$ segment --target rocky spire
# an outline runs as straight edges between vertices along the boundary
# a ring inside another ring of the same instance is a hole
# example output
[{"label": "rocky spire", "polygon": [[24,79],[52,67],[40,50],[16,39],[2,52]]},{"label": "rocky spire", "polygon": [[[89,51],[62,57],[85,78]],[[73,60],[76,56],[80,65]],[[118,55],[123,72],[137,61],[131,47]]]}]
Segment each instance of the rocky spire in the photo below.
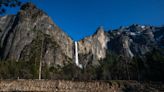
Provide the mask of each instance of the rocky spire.
[{"label": "rocky spire", "polygon": [[99,34],[104,33],[104,29],[103,26],[99,26],[101,27],[98,27],[95,34]]}]

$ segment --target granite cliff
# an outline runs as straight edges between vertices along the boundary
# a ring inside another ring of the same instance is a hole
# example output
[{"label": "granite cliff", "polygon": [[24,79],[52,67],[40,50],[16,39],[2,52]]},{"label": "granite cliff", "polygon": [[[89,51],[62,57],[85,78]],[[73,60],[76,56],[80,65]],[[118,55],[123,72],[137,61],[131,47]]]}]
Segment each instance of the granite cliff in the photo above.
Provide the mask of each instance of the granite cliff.
[{"label": "granite cliff", "polygon": [[0,58],[3,59],[8,59],[16,61],[31,61],[40,60],[45,63],[49,65],[58,65],[62,66],[67,63],[72,59],[72,50],[73,42],[71,38],[67,36],[67,34],[62,31],[51,19],[46,13],[39,9],[34,5],[30,3],[27,3],[22,6],[20,11],[15,15],[8,15],[0,17],[0,45],[1,43],[0,52]]},{"label": "granite cliff", "polygon": [[78,42],[79,48],[80,60],[81,58],[81,63],[85,65],[90,61],[91,62],[95,65],[95,64],[99,64],[99,62],[95,62],[108,57],[108,53],[116,54],[114,55],[126,57],[127,59],[131,59],[134,57],[139,57],[143,58],[146,53],[151,52],[154,50],[152,49],[156,49],[160,50],[162,55],[163,55],[163,52],[162,52],[164,44],[163,39],[164,41],[164,27],[160,27],[141,25],[133,24],[133,25],[126,27],[122,27],[118,29],[115,30],[105,31],[104,30],[102,27],[98,28],[97,32],[93,35],[85,38],[81,40]]},{"label": "granite cliff", "polygon": [[[78,60],[83,69],[79,69],[75,64],[75,45],[73,40],[55,24],[52,20],[46,13],[39,9],[34,5],[30,3],[25,3],[21,8],[19,12],[15,15],[8,15],[0,17],[0,59],[4,61],[10,60],[11,62],[5,66],[12,64],[13,68],[11,70],[15,68],[13,61],[20,62],[19,64],[16,63],[15,65],[20,66],[15,74],[16,69],[12,74],[14,74],[15,78],[20,75],[24,78],[38,78],[33,76],[38,74],[38,68],[39,62],[43,63],[43,68],[42,72],[43,78],[60,79],[70,79],[95,80],[100,79],[105,80],[116,79],[125,79],[146,80],[144,79],[153,80],[160,80],[164,77],[163,72],[164,62],[164,27],[159,27],[144,25],[140,25],[134,24],[130,26],[125,27],[121,27],[115,30],[105,31],[103,27],[99,27],[96,32],[92,35],[84,38],[84,39],[77,41],[77,50]],[[6,76],[4,73],[8,67],[4,69],[5,63],[2,63],[1,66],[2,66],[0,70],[2,78],[10,78],[12,75],[8,77],[3,77]],[[23,70],[21,70],[24,65],[29,66]],[[24,76],[25,72],[28,76]],[[28,69],[30,69],[27,74],[27,72]],[[13,71],[8,70],[12,73]],[[28,68],[30,66],[33,68]]]}]

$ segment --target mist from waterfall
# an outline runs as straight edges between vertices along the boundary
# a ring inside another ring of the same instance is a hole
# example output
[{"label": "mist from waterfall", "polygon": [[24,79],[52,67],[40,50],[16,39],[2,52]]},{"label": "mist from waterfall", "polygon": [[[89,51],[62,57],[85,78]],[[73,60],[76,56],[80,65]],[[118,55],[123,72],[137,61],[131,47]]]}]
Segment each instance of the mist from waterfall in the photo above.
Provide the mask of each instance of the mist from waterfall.
[{"label": "mist from waterfall", "polygon": [[82,66],[83,65],[79,64],[78,53],[78,46],[76,40],[75,42],[75,63],[78,67],[82,68]]}]

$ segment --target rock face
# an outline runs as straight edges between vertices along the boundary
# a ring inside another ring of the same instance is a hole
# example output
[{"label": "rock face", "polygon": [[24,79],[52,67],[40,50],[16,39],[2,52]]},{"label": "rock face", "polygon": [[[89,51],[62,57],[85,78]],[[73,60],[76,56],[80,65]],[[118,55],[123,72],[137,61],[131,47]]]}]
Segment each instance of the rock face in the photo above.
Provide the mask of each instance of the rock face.
[{"label": "rock face", "polygon": [[[163,38],[159,38],[159,37],[163,37],[164,33],[164,27],[158,27],[146,26],[136,25],[132,25],[132,26],[124,28],[119,29],[111,32],[109,32],[109,37],[110,41],[108,42],[108,46],[109,50],[110,50],[118,54],[121,54],[127,57],[133,58],[131,57],[136,56],[141,56],[147,53],[148,52],[152,51],[152,49],[157,48],[162,48],[163,44],[161,42]],[[162,34],[159,34],[160,33]]]},{"label": "rock face", "polygon": [[123,27],[119,29],[106,32],[101,28],[99,28],[97,32],[93,35],[85,38],[81,40],[78,42],[79,46],[79,54],[81,54],[80,58],[82,63],[85,65],[88,64],[89,61],[92,61],[93,64],[97,64],[99,63],[95,61],[98,60],[100,60],[107,57],[107,53],[111,53],[125,57],[130,58],[136,57],[137,56],[141,56],[141,57],[145,54],[152,51],[154,49],[162,49],[164,45],[163,43],[164,35],[164,27],[143,26],[141,26],[143,25],[132,25],[128,27]]},{"label": "rock face", "polygon": [[106,43],[108,42],[108,38],[106,33],[102,27],[98,28],[95,34],[91,36],[87,37],[83,39],[78,42],[79,48],[79,52],[81,63],[85,65],[84,66],[88,64],[86,63],[91,63],[88,61],[93,61],[92,63],[97,65],[98,63],[97,61],[106,57],[107,44]]},{"label": "rock face", "polygon": [[41,10],[37,8],[33,4],[29,3],[25,3],[21,8],[21,9],[17,15],[9,15],[1,17],[0,18],[0,46],[1,44],[0,51],[1,56],[0,54],[1,59],[7,59],[19,61],[25,61],[34,60],[32,61],[38,60],[46,63],[49,65],[63,65],[72,59],[72,48],[73,42],[71,38],[69,37],[55,24],[53,22],[49,16]]},{"label": "rock face", "polygon": [[[75,48],[73,41],[70,37],[66,34],[55,24],[53,22],[49,16],[41,10],[34,5],[30,3],[25,3],[21,8],[17,15],[9,15],[0,17],[0,59],[8,60],[23,61],[41,61],[49,65],[53,66],[58,65],[63,66],[71,61],[73,63]],[[150,52],[154,49],[162,49],[164,46],[164,27],[158,27],[138,25],[134,25],[127,27],[123,27],[119,29],[110,31],[106,31],[101,27],[97,29],[96,33],[77,42],[78,48],[79,62],[85,67],[87,64],[98,65],[100,64],[99,60],[106,58],[108,53],[113,53],[117,55],[129,58],[132,58],[136,56],[142,56],[148,52]]]}]

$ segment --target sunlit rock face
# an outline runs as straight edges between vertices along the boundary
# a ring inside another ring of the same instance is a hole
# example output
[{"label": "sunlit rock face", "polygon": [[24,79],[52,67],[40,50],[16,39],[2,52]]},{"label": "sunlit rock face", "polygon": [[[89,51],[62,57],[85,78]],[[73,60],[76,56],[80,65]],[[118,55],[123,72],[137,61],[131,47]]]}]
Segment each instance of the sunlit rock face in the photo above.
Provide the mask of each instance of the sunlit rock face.
[{"label": "sunlit rock face", "polygon": [[83,39],[78,42],[79,48],[78,47],[79,51],[79,56],[80,54],[79,58],[81,59],[79,59],[81,63],[83,63],[85,66],[88,62],[92,62],[94,64],[98,64],[98,62],[97,61],[106,57],[107,44],[108,38],[103,28],[101,27],[99,28],[98,28],[95,34],[91,36],[87,37]]},{"label": "sunlit rock face", "polygon": [[86,37],[78,42],[79,48],[79,59],[80,61],[84,66],[90,63],[94,65],[99,65],[99,63],[98,61],[107,57],[107,53],[114,54],[118,56],[122,56],[126,58],[132,59],[134,57],[139,56],[141,57],[147,53],[152,51],[154,49],[158,49],[163,48],[164,44],[163,45],[164,31],[164,27],[156,27],[152,26],[140,25],[135,24],[127,27],[122,27],[118,29],[109,31],[108,32],[103,29],[102,27],[98,28],[98,29],[95,34],[91,35],[93,36]]},{"label": "sunlit rock face", "polygon": [[59,65],[63,65],[69,61],[69,60],[66,59],[72,59],[72,47],[73,43],[72,39],[65,34],[51,19],[48,15],[34,5],[30,3],[25,3],[21,8],[17,15],[9,15],[1,17],[0,18],[0,43],[1,47],[0,50],[1,56],[0,54],[1,59],[9,59],[19,61],[27,61],[36,60],[44,62],[50,65],[56,64]]}]

